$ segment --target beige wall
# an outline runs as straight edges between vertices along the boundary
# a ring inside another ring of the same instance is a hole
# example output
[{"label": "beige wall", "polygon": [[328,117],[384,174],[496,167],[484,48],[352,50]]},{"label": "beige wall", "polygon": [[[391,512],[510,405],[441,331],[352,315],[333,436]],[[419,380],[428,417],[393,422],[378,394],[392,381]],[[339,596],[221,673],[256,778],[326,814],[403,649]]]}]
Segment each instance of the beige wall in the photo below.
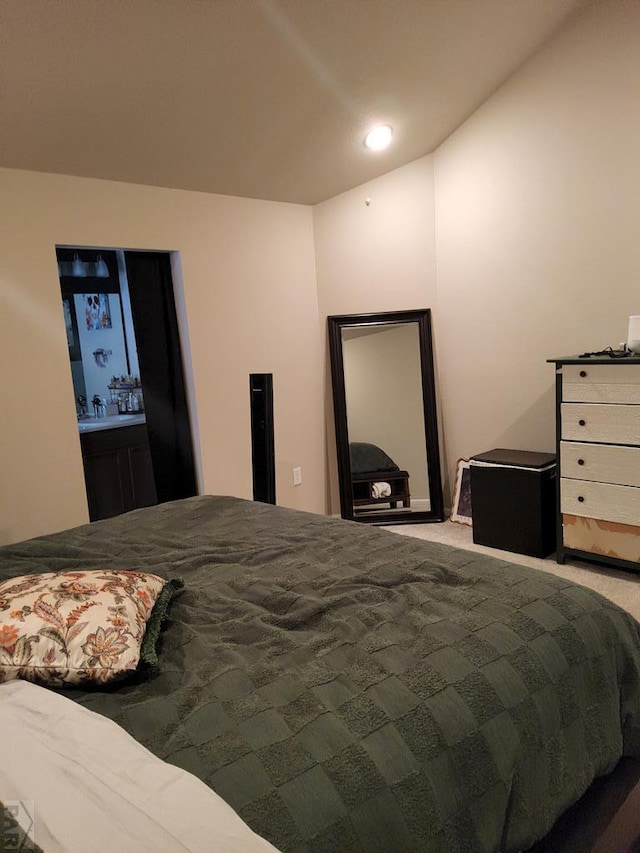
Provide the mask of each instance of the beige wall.
[{"label": "beige wall", "polygon": [[554,449],[554,371],[547,358],[616,346],[626,338],[628,315],[640,312],[640,100],[640,3],[615,0],[591,7],[530,62],[439,149],[435,157],[438,288],[437,330],[440,386],[448,448],[448,474],[457,458],[496,447],[515,447],[546,451]]},{"label": "beige wall", "polygon": [[433,188],[433,159],[426,157],[318,205],[313,210],[319,307],[322,323],[329,315],[431,308],[435,298],[435,258]]},{"label": "beige wall", "polygon": [[[616,344],[625,339],[628,315],[640,313],[640,132],[638,44],[640,5],[632,0],[613,0],[590,6],[543,51],[533,58],[435,153],[309,210],[301,207],[0,169],[0,364],[3,392],[0,438],[0,540],[7,541],[85,521],[86,507],[54,253],[55,243],[178,250],[181,256],[205,491],[251,495],[247,373],[275,372],[278,503],[319,511],[324,509],[323,395],[326,403],[330,511],[337,511],[332,421],[326,355],[326,315],[432,308],[445,475],[450,484],[457,458],[499,446],[551,450],[554,436],[553,371],[546,358]],[[291,486],[291,466],[303,466],[303,486]]]},{"label": "beige wall", "polygon": [[[2,425],[0,431],[0,541],[9,542],[87,521],[86,500],[54,246],[63,244],[179,251],[184,289],[183,306],[189,339],[203,492],[252,496],[248,373],[273,371],[277,490],[278,504],[321,512],[324,508],[324,451],[321,355],[317,308],[311,210],[306,207],[10,170],[0,170],[0,348],[2,391]],[[303,484],[294,488],[291,467],[303,467]]]},{"label": "beige wall", "polygon": [[[432,307],[446,502],[458,458],[500,446],[552,452],[554,448],[554,371],[547,358],[618,345],[626,336],[628,314],[640,313],[640,167],[640,132],[638,39],[640,35],[640,3],[616,0],[590,8],[526,65],[438,149],[437,153],[318,206],[314,212],[320,315]],[[328,422],[329,448],[333,440],[332,423]]]},{"label": "beige wall", "polygon": [[426,157],[316,206],[313,210],[319,309],[325,355],[325,376],[327,447],[328,456],[327,477],[328,511],[333,514],[340,514],[330,373],[328,358],[326,317],[332,315],[434,308],[436,290],[433,191],[433,159]]}]

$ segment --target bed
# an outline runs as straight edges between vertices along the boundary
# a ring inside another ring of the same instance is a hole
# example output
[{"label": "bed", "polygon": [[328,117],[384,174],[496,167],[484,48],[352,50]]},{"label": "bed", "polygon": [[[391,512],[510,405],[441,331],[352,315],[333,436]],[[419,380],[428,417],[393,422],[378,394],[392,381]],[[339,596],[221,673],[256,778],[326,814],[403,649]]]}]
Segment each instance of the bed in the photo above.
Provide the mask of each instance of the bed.
[{"label": "bed", "polygon": [[480,555],[349,522],[223,496],[201,496],[141,510],[0,549],[0,580],[28,574],[76,569],[142,570],[185,581],[183,593],[173,600],[162,632],[156,673],[108,685],[66,689],[59,693],[115,722],[157,757],[194,775],[221,796],[253,831],[284,853],[381,853],[525,850],[548,832],[558,817],[623,756],[640,757],[640,627],[630,615],[596,593],[555,576]]}]

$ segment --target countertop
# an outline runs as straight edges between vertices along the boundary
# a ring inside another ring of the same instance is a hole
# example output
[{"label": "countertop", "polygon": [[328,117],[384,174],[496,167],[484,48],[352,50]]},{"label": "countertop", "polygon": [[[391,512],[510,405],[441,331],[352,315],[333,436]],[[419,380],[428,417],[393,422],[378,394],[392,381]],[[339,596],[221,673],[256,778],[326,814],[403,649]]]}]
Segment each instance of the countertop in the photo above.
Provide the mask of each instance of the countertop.
[{"label": "countertop", "polygon": [[144,413],[133,413],[129,414],[123,414],[106,416],[97,418],[92,416],[90,417],[84,417],[78,421],[78,428],[80,433],[127,427],[146,423],[146,418]]}]

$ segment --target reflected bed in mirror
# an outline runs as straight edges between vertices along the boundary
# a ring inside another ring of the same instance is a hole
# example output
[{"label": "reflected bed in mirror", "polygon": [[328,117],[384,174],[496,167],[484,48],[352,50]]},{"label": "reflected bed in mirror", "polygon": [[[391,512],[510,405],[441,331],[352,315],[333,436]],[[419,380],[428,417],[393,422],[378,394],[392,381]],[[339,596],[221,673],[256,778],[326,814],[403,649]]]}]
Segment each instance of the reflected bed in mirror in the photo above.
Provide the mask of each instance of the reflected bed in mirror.
[{"label": "reflected bed in mirror", "polygon": [[409,311],[374,314],[332,316],[328,318],[341,514],[343,518],[377,524],[444,521],[430,317],[430,309]]}]

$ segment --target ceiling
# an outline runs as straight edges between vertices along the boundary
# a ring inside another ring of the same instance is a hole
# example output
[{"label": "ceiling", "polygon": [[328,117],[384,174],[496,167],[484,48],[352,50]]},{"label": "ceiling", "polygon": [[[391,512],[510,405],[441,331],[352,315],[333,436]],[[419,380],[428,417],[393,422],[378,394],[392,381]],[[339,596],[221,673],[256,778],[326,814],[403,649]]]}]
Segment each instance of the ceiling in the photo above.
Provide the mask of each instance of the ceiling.
[{"label": "ceiling", "polygon": [[[548,39],[590,0],[0,0],[0,166],[313,205],[431,152]],[[394,143],[386,152],[369,152],[361,143],[367,128],[381,120],[394,125]]]}]

